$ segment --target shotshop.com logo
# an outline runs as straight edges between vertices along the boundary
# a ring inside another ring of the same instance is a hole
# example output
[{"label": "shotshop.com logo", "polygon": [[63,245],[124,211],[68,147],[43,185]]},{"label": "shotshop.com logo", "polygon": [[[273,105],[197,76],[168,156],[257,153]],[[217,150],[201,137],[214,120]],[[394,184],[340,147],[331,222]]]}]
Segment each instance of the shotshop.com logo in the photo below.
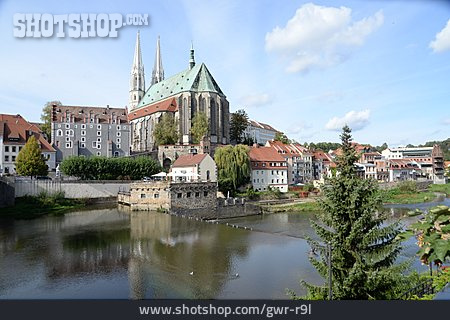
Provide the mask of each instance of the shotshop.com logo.
[{"label": "shotshop.com logo", "polygon": [[59,38],[69,37],[74,38],[113,37],[114,38],[118,36],[118,31],[121,27],[129,25],[134,26],[149,26],[149,18],[148,14],[127,14],[124,16],[118,13],[108,14],[103,13],[99,14],[86,13],[80,14],[60,14],[60,15],[33,13],[17,13],[13,15],[14,37],[23,38],[27,37],[36,38],[49,38],[55,35]]}]

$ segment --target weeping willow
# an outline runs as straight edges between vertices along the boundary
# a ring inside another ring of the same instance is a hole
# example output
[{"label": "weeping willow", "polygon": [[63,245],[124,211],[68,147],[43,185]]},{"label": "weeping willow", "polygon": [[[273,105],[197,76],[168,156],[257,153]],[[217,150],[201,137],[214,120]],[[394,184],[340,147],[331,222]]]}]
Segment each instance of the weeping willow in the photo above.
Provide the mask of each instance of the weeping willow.
[{"label": "weeping willow", "polygon": [[249,150],[247,146],[242,145],[238,145],[234,146],[229,145],[224,147],[218,148],[215,152],[214,158],[217,166],[218,172],[218,179],[223,180],[230,179],[235,190],[236,189],[247,182],[250,176],[250,163],[248,153]]}]

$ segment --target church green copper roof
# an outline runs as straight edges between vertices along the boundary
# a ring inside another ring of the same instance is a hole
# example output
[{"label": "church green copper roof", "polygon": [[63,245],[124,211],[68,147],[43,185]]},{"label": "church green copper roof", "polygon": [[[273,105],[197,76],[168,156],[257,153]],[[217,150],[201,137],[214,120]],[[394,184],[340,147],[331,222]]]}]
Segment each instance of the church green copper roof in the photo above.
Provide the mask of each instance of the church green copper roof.
[{"label": "church green copper roof", "polygon": [[219,87],[204,63],[195,65],[192,69],[188,69],[162,81],[150,86],[139,103],[136,109],[140,108],[183,92],[193,91],[196,92],[212,92],[223,96],[223,93]]}]

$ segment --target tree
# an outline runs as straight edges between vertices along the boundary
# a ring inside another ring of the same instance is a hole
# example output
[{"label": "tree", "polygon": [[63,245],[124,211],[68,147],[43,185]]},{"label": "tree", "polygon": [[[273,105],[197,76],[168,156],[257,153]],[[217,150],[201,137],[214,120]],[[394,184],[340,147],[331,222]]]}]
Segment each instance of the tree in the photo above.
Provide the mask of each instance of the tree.
[{"label": "tree", "polygon": [[[401,270],[405,269],[405,265],[392,266],[400,251],[400,242],[395,238],[400,232],[400,227],[397,222],[383,227],[384,216],[376,211],[381,207],[381,198],[376,182],[371,179],[364,180],[357,177],[354,164],[358,158],[355,150],[351,144],[352,139],[350,127],[345,126],[341,135],[342,146],[342,155],[337,158],[337,168],[338,174],[326,180],[322,190],[325,196],[320,202],[322,211],[317,214],[318,221],[311,221],[312,225],[321,240],[309,240],[310,244],[320,252],[319,258],[311,257],[310,261],[324,278],[328,277],[327,244],[332,248],[331,266],[333,299],[395,299],[403,288],[403,279],[400,275]],[[327,288],[308,284],[303,282],[307,286],[309,297],[326,298]]]},{"label": "tree", "polygon": [[16,160],[16,171],[19,175],[26,176],[46,176],[48,173],[48,167],[44,160],[38,143],[35,137],[31,136],[25,145],[19,153]]},{"label": "tree", "polygon": [[50,141],[51,139],[51,132],[52,112],[52,107],[53,105],[62,106],[62,102],[54,100],[56,101],[51,101],[46,103],[43,108],[40,119],[44,122],[41,126],[41,129],[45,135],[47,140]]},{"label": "tree", "polygon": [[218,178],[219,190],[223,192],[231,191],[232,192],[249,181],[250,175],[250,162],[248,153],[249,149],[247,146],[241,145],[232,146],[230,145],[216,149],[214,156],[214,159],[216,163],[218,172]]},{"label": "tree", "polygon": [[157,145],[173,144],[177,143],[179,138],[177,122],[174,117],[173,113],[164,113],[161,118],[159,122],[155,126],[154,133],[155,141]]},{"label": "tree", "polygon": [[208,120],[206,114],[202,112],[198,112],[194,117],[192,121],[192,126],[191,130],[192,138],[194,143],[199,143],[207,133],[209,130],[209,125]]},{"label": "tree", "polygon": [[242,141],[242,137],[244,132],[248,125],[248,116],[245,110],[241,109],[231,114],[230,129],[230,136],[231,140],[235,142],[236,144],[240,144]]},{"label": "tree", "polygon": [[441,265],[445,262],[450,259],[450,208],[446,206],[438,206],[433,208],[419,221],[409,226],[408,231],[401,235],[402,239],[407,239],[414,235],[416,235],[420,249],[418,252],[421,260],[424,264],[428,264],[432,262],[437,265]]},{"label": "tree", "polygon": [[290,141],[285,134],[281,132],[277,132],[274,139],[275,141],[279,141],[285,144],[289,144],[290,142]]}]

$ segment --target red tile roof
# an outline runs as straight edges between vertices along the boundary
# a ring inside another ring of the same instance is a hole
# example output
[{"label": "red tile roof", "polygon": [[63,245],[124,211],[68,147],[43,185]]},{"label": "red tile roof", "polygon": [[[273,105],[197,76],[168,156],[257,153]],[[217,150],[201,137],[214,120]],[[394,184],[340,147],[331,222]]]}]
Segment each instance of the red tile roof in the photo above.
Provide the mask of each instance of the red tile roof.
[{"label": "red tile roof", "polygon": [[200,164],[207,155],[207,154],[190,154],[186,155],[182,155],[173,163],[172,167],[189,167]]},{"label": "red tile roof", "polygon": [[250,125],[256,127],[272,131],[276,132],[280,132],[279,131],[275,129],[271,126],[267,124],[252,120],[250,120],[248,121]]},{"label": "red tile roof", "polygon": [[264,161],[271,162],[269,161],[276,162],[285,162],[285,160],[283,156],[277,152],[274,148],[270,147],[253,147],[250,149],[249,156],[251,161]]},{"label": "red tile roof", "polygon": [[[96,119],[98,119],[98,123],[113,123],[113,117],[116,117],[117,124],[124,123],[128,123],[127,109],[125,108],[100,107],[86,106],[60,106],[54,105],[52,108],[52,122],[67,122],[90,123],[90,115],[95,116]],[[67,121],[67,117],[70,117],[70,121]]]},{"label": "red tile roof", "polygon": [[30,136],[34,135],[37,141],[40,143],[42,151],[55,152],[55,150],[50,144],[44,137],[39,127],[34,124],[32,124],[27,121],[19,115],[0,114],[0,132],[3,136],[4,144],[14,144],[16,145],[25,144]]},{"label": "red tile roof", "polygon": [[149,115],[154,113],[163,111],[174,112],[178,110],[178,107],[175,98],[170,98],[165,100],[159,101],[155,103],[147,105],[145,107],[138,109],[130,111],[128,115],[128,119],[129,121]]},{"label": "red tile roof", "polygon": [[285,144],[280,141],[270,140],[272,141],[267,141],[266,146],[274,148],[278,153],[289,155],[300,155],[300,153],[310,153],[308,149],[304,147],[297,143],[289,144]]}]

